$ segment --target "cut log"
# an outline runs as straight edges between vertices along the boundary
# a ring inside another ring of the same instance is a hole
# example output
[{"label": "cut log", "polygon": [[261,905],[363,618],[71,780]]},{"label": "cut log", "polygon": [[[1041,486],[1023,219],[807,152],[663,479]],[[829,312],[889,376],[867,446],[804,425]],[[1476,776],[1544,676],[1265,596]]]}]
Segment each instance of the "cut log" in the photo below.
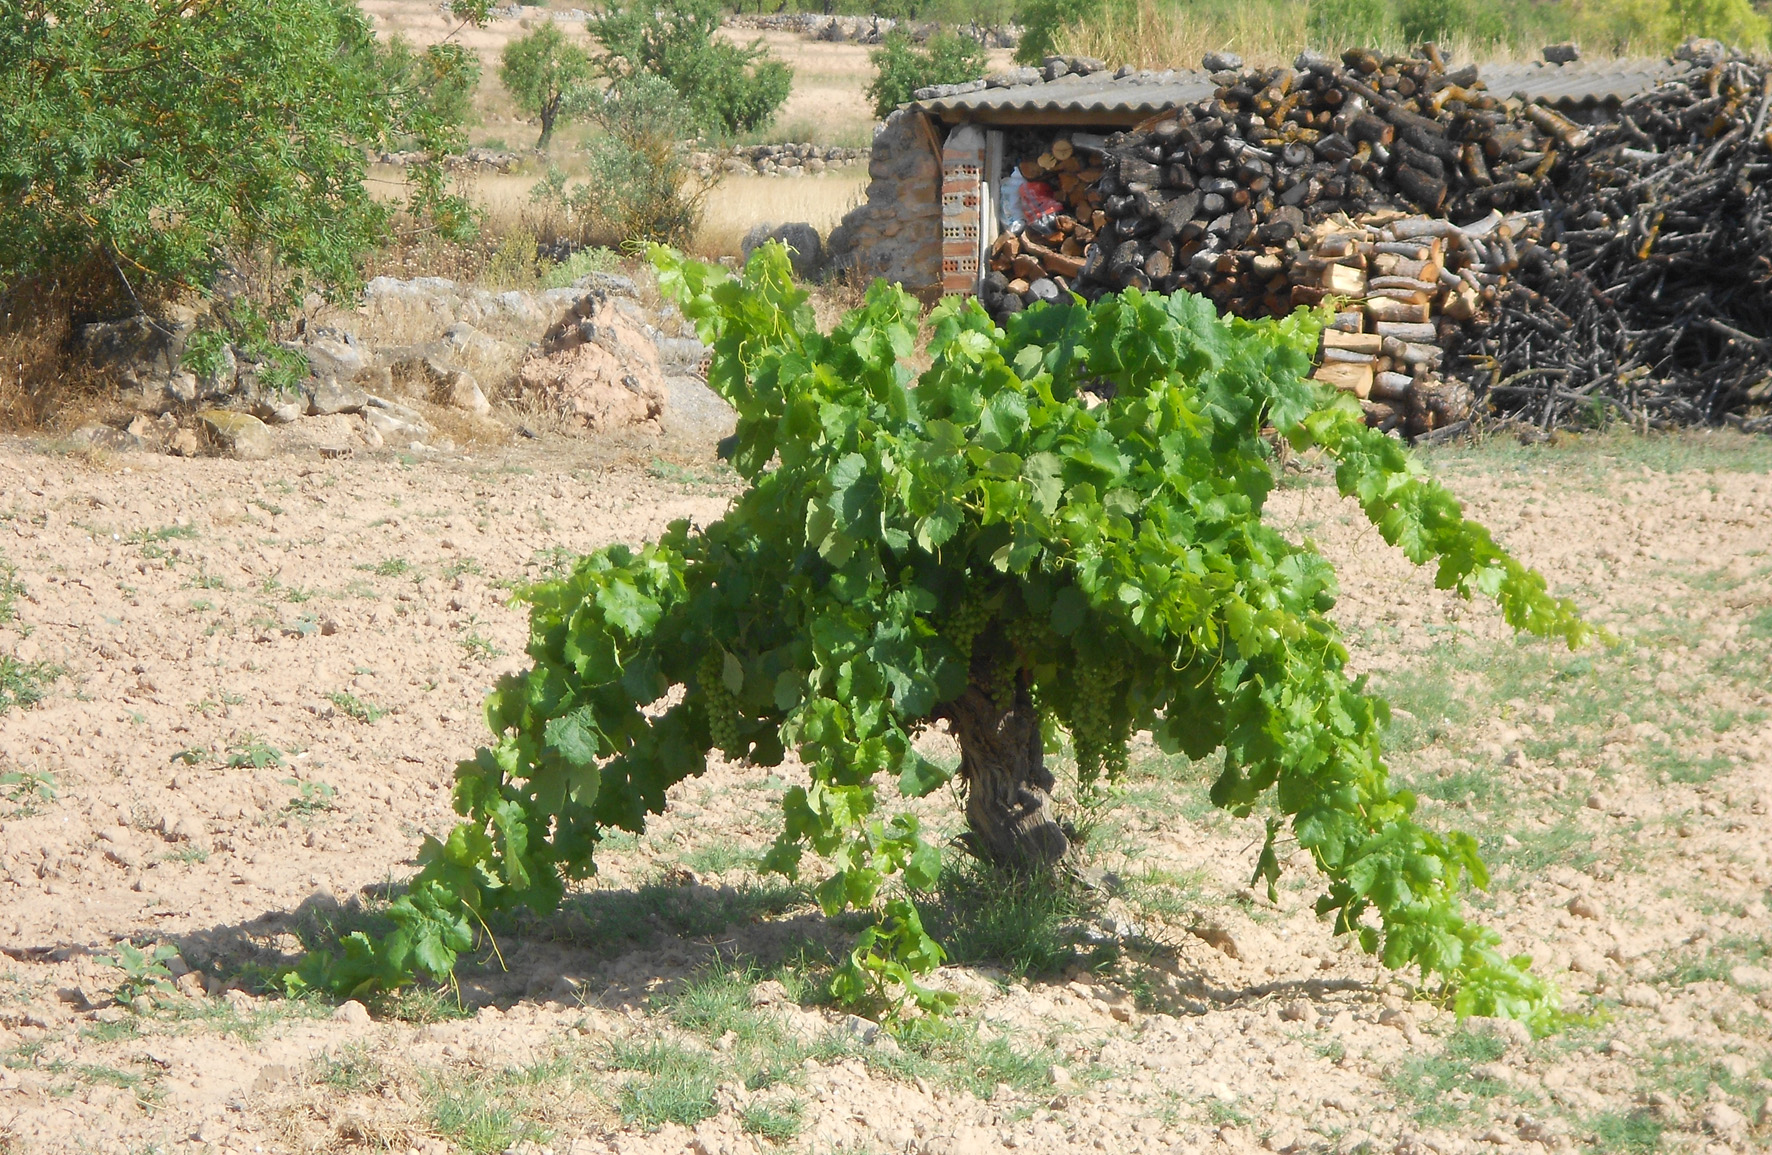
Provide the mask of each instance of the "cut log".
[{"label": "cut log", "polygon": [[1335,362],[1327,362],[1317,368],[1312,375],[1312,379],[1351,393],[1363,400],[1370,395],[1374,374],[1371,364],[1355,364]]},{"label": "cut log", "polygon": [[1375,333],[1353,332],[1344,332],[1332,328],[1323,330],[1322,343],[1325,349],[1334,348],[1375,355],[1380,352],[1383,338]]},{"label": "cut log", "polygon": [[1333,264],[1326,267],[1323,272],[1322,287],[1330,293],[1350,297],[1357,297],[1363,295],[1366,289],[1366,275],[1364,270],[1341,264]]}]

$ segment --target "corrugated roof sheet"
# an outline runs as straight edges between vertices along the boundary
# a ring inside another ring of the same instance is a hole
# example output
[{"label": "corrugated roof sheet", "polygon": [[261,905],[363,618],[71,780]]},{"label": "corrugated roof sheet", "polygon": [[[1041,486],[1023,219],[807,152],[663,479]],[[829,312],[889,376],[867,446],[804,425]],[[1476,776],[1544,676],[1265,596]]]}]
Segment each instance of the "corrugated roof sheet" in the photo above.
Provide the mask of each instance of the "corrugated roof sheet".
[{"label": "corrugated roof sheet", "polygon": [[1491,92],[1504,96],[1515,95],[1560,107],[1585,108],[1619,104],[1630,97],[1653,88],[1657,83],[1688,71],[1691,66],[1662,59],[1582,61],[1559,65],[1537,62],[1521,64],[1500,64],[1480,69],[1480,78]]},{"label": "corrugated roof sheet", "polygon": [[[1117,79],[1109,72],[1064,76],[1049,82],[991,88],[919,101],[914,106],[942,118],[958,118],[1049,113],[1143,116],[1211,98],[1217,87],[1205,72],[1178,70],[1173,72],[1138,74]],[[1495,65],[1481,69],[1480,78],[1490,91],[1503,96],[1516,95],[1569,109],[1614,105],[1686,70],[1690,66],[1661,59],[1582,61],[1560,65],[1542,63]]]},{"label": "corrugated roof sheet", "polygon": [[1178,71],[1115,78],[1113,73],[1103,71],[1084,76],[1066,75],[1049,82],[994,88],[916,102],[916,107],[935,115],[992,113],[1083,113],[1125,115],[1147,115],[1210,98],[1217,87],[1204,72]]}]

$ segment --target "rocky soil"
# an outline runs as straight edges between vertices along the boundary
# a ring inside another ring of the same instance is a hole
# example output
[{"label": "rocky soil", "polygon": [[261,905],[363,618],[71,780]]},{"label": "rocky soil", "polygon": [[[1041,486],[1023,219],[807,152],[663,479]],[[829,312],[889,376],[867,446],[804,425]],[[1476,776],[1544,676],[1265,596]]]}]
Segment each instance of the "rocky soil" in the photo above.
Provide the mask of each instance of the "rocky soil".
[{"label": "rocky soil", "polygon": [[[1343,574],[1340,622],[1394,709],[1394,762],[1433,819],[1480,835],[1495,881],[1475,902],[1508,943],[1556,978],[1574,1018],[1541,1041],[1505,1023],[1464,1023],[1332,936],[1310,911],[1317,881],[1290,862],[1277,904],[1246,887],[1260,831],[1209,809],[1210,768],[1140,750],[1121,792],[1089,811],[1083,892],[994,921],[962,864],[929,908],[959,958],[937,980],[962,997],[952,1021],[889,1033],[819,994],[854,925],[823,920],[802,889],[752,871],[792,774],[719,765],[673,792],[670,812],[643,836],[610,839],[600,875],[553,916],[509,926],[462,967],[460,989],[357,1002],[282,997],[268,978],[307,942],[366,922],[411,866],[420,834],[447,828],[452,767],[482,739],[479,700],[496,676],[521,666],[525,621],[507,593],[599,543],[648,538],[675,518],[715,519],[736,486],[711,460],[548,437],[510,449],[328,457],[290,438],[262,462],[105,452],[14,440],[0,446],[0,1152],[458,1152],[1227,1152],[1750,1151],[1772,1144],[1772,813],[1772,457],[1763,439],[1699,436],[1439,450],[1431,461],[1505,541],[1616,633],[1621,645],[1574,654],[1513,642],[1492,612],[1433,591],[1307,466],[1273,498],[1279,522],[1327,550]],[[160,985],[120,947],[168,947]],[[926,815],[954,830],[953,799],[936,796]]]}]

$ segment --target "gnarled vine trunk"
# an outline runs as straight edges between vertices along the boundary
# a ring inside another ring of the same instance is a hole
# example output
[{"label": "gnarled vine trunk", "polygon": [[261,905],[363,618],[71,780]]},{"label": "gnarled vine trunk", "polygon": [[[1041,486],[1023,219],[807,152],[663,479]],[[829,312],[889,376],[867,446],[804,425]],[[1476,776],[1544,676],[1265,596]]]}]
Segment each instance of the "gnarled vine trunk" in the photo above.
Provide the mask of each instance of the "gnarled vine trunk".
[{"label": "gnarled vine trunk", "polygon": [[1039,716],[1025,686],[1019,686],[1008,710],[999,709],[991,694],[975,684],[943,708],[962,749],[959,773],[967,785],[968,845],[981,857],[997,865],[1016,870],[1044,870],[1056,864],[1069,849],[1069,839],[1054,818],[1049,806],[1054,777],[1045,765]]}]

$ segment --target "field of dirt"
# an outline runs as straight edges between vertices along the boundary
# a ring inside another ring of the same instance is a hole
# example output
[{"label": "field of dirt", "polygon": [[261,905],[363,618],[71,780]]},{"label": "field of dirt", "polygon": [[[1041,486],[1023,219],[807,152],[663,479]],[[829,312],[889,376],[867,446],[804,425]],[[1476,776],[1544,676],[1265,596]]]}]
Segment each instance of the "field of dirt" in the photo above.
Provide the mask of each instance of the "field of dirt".
[{"label": "field of dirt", "polygon": [[[308,943],[368,920],[410,870],[420,833],[446,830],[453,765],[481,741],[480,698],[499,673],[521,668],[526,619],[507,595],[581,550],[655,534],[674,518],[716,519],[737,485],[716,463],[549,440],[512,449],[330,460],[295,450],[261,463],[71,452],[51,442],[0,443],[0,1152],[916,1152],[1226,1152],[1751,1151],[1772,1143],[1772,442],[1722,434],[1438,450],[1428,459],[1499,536],[1620,639],[1576,654],[1512,640],[1490,607],[1457,602],[1403,562],[1308,463],[1272,499],[1278,524],[1319,544],[1341,568],[1340,620],[1361,665],[1394,703],[1393,763],[1432,819],[1479,835],[1495,878],[1474,906],[1560,986],[1572,1017],[1561,1032],[1536,1041],[1508,1023],[1456,1021],[1422,992],[1333,937],[1310,909],[1318,884],[1305,863],[1288,861],[1278,903],[1247,887],[1261,826],[1211,811],[1204,794],[1213,769],[1141,748],[1117,794],[1085,815],[1084,889],[1058,899],[985,895],[956,852],[927,912],[957,958],[936,979],[961,998],[951,1019],[889,1031],[829,1003],[824,984],[857,923],[822,918],[804,888],[753,871],[792,773],[720,765],[683,785],[646,835],[608,840],[600,874],[554,915],[508,927],[462,964],[459,989],[353,1002],[280,996],[270,978]],[[159,983],[124,949],[159,947],[171,981]],[[939,830],[958,829],[953,798],[917,804]]]}]

